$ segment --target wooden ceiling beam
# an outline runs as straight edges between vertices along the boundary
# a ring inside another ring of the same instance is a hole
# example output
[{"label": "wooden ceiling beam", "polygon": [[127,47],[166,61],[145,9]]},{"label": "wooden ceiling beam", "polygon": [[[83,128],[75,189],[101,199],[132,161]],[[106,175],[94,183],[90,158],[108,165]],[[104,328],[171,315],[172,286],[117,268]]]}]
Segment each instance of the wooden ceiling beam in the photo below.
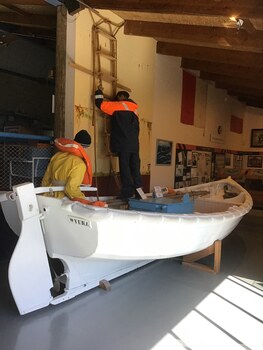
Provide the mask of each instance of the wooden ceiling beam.
[{"label": "wooden ceiling beam", "polygon": [[41,28],[55,28],[56,26],[56,18],[53,16],[44,15],[28,14],[25,16],[14,13],[6,13],[0,12],[0,22],[19,25],[29,26],[33,26]]},{"label": "wooden ceiling beam", "polygon": [[242,77],[236,78],[213,73],[202,72],[201,70],[200,74],[200,78],[206,80],[215,81],[216,83],[229,84],[229,85],[233,84],[239,87],[258,90],[262,90],[262,84],[259,84],[258,80],[250,80],[245,77],[241,78]]},{"label": "wooden ceiling beam", "polygon": [[262,53],[263,41],[263,31],[256,31],[252,34],[247,33],[245,30],[240,30],[228,28],[211,27],[199,25],[198,26],[168,23],[147,22],[141,21],[134,21],[126,20],[124,26],[124,33],[128,35],[133,35],[151,37],[156,38],[160,41],[167,42],[175,42],[183,44],[190,44],[198,46],[202,46],[230,48],[233,50],[245,51]]},{"label": "wooden ceiling beam", "polygon": [[234,84],[219,83],[215,83],[215,87],[221,89],[227,90],[230,95],[230,93],[236,96],[243,95],[249,95],[260,98],[263,98],[263,89],[254,89],[242,87],[240,87],[233,83]]},{"label": "wooden ceiling beam", "polygon": [[181,68],[195,70],[210,73],[215,73],[220,74],[226,76],[237,78],[244,77],[254,80],[263,81],[263,69],[259,69],[255,67],[248,67],[240,66],[233,64],[220,63],[216,62],[203,61],[192,59],[182,58],[181,63]]},{"label": "wooden ceiling beam", "polygon": [[[116,11],[115,9],[114,13],[120,17],[125,20],[149,22],[164,23],[176,24],[187,25],[196,25],[210,27],[214,27],[238,29],[237,23],[232,17],[224,16],[217,16],[202,14],[203,15],[190,13],[186,14],[178,13],[166,13],[131,11]],[[245,30],[249,33],[252,33],[256,30],[263,30],[263,16],[255,18],[243,18],[243,24],[241,30]]]},{"label": "wooden ceiling beam", "polygon": [[56,28],[40,28],[32,27],[18,26],[14,25],[10,26],[9,24],[5,24],[1,23],[0,26],[0,31],[2,30],[3,32],[8,33],[8,36],[13,36],[17,39],[17,36],[41,39],[52,41],[56,41]]},{"label": "wooden ceiling beam", "polygon": [[256,98],[251,96],[241,95],[242,96],[238,96],[238,100],[241,102],[247,103],[245,104],[252,107],[260,108],[263,108],[263,100],[259,98],[260,99],[256,99]]},{"label": "wooden ceiling beam", "polygon": [[232,16],[248,18],[257,17],[262,17],[263,9],[263,4],[257,0],[249,0],[251,1],[243,0],[223,0],[219,1],[203,0],[195,1],[197,0],[157,0],[149,1],[127,0],[81,0],[89,6],[98,9],[102,9],[126,11],[139,11],[163,13],[178,13],[185,14],[183,13],[203,15],[207,14],[212,16],[216,16],[220,15],[230,17]]},{"label": "wooden ceiling beam", "polygon": [[263,54],[246,52],[237,51],[233,51],[225,49],[219,49],[213,48],[201,47],[190,45],[178,44],[162,42],[157,42],[157,46],[156,53],[160,54],[181,57],[185,57],[191,59],[197,59],[199,60],[215,62],[227,64],[231,62],[236,65],[240,66],[251,67],[257,67],[262,70],[263,66]]},{"label": "wooden ceiling beam", "polygon": [[34,5],[48,6],[46,5],[51,6],[44,0],[11,0],[13,1],[7,0],[0,0],[0,5],[10,5],[11,1],[13,5],[29,5],[36,6]]},{"label": "wooden ceiling beam", "polygon": [[12,5],[6,5],[8,4],[4,5],[3,6],[21,15],[25,15],[23,16],[27,15],[27,13],[16,6]]}]

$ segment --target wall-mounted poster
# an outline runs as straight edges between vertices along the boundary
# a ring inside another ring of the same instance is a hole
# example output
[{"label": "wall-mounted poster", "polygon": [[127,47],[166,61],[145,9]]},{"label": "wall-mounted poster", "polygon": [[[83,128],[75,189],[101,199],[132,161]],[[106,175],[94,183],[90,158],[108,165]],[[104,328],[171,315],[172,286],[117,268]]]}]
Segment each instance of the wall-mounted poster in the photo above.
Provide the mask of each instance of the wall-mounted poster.
[{"label": "wall-mounted poster", "polygon": [[233,166],[234,154],[228,153],[226,153],[225,156],[225,168],[233,168]]},{"label": "wall-mounted poster", "polygon": [[192,167],[197,167],[198,158],[199,156],[198,152],[192,152]]},{"label": "wall-mounted poster", "polygon": [[157,139],[156,146],[156,165],[171,165],[172,159],[172,149],[173,143],[174,142],[165,140]]},{"label": "wall-mounted poster", "polygon": [[177,151],[177,159],[175,173],[175,188],[179,188],[183,186],[188,186],[200,183],[209,182],[211,178],[212,156],[212,152],[200,150],[191,150],[181,149]]},{"label": "wall-mounted poster", "polygon": [[252,156],[248,156],[247,159],[247,167],[258,168],[262,168],[262,159],[263,157],[261,156],[254,155]]},{"label": "wall-mounted poster", "polygon": [[263,129],[252,129],[251,132],[251,147],[263,147]]},{"label": "wall-mounted poster", "polygon": [[225,130],[223,125],[216,124],[213,130],[212,131],[210,136],[211,142],[220,143],[224,143],[225,141]]},{"label": "wall-mounted poster", "polygon": [[187,164],[188,168],[190,166],[192,166],[192,151],[187,151]]},{"label": "wall-mounted poster", "polygon": [[197,176],[199,180],[197,181],[200,183],[209,182],[211,177],[211,170],[212,158],[212,154],[211,152],[199,151],[195,151],[196,155],[196,159],[197,163],[196,168],[197,166],[197,171],[195,175]]}]

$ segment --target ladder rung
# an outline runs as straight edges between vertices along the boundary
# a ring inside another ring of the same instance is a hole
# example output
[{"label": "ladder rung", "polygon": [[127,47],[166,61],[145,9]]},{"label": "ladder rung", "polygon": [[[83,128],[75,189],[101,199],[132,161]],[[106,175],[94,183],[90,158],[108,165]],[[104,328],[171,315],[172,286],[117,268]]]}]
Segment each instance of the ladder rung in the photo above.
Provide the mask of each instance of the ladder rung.
[{"label": "ladder rung", "polygon": [[109,54],[105,53],[101,52],[103,51],[98,50],[97,49],[96,54],[104,57],[110,60],[115,61],[117,60],[117,58]]},{"label": "ladder rung", "polygon": [[108,38],[113,41],[116,41],[116,38],[109,33],[103,31],[99,29],[95,29],[95,31],[97,34],[101,34],[103,36]]},{"label": "ladder rung", "polygon": [[105,80],[109,80],[113,82],[116,82],[117,80],[117,78],[109,74],[101,72],[97,72],[97,76],[104,78]]}]

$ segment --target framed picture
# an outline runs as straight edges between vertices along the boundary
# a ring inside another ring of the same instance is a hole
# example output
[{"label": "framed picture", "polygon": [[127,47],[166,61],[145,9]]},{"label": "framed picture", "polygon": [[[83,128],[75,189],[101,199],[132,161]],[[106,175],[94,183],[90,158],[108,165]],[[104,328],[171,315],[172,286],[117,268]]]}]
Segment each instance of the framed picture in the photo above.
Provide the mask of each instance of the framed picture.
[{"label": "framed picture", "polygon": [[173,143],[174,142],[165,140],[157,139],[156,146],[156,165],[171,165],[172,159],[172,151]]},{"label": "framed picture", "polygon": [[197,152],[192,152],[192,167],[197,167],[199,157],[199,153]]},{"label": "framed picture", "polygon": [[251,132],[251,142],[250,146],[253,147],[263,147],[263,129],[252,129]]},{"label": "framed picture", "polygon": [[187,164],[188,168],[190,166],[192,166],[192,151],[187,151]]},{"label": "framed picture", "polygon": [[225,168],[233,168],[233,163],[234,155],[229,153],[226,153],[225,156]]},{"label": "framed picture", "polygon": [[262,168],[262,161],[263,157],[261,156],[254,155],[252,156],[248,156],[247,159],[247,167],[258,168]]}]

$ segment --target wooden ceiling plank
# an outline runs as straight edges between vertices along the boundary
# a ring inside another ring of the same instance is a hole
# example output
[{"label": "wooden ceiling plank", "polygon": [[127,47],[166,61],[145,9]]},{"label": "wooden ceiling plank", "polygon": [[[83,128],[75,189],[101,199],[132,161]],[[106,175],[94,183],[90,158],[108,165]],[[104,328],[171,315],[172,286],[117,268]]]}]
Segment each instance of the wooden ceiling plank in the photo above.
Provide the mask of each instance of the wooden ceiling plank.
[{"label": "wooden ceiling plank", "polygon": [[253,80],[242,77],[236,78],[226,76],[214,73],[209,73],[200,71],[200,78],[206,80],[214,81],[218,83],[227,84],[234,84],[239,86],[240,87],[249,88],[257,90],[262,90],[262,84],[259,84],[258,80]]},{"label": "wooden ceiling plank", "polygon": [[198,15],[207,14],[215,16],[221,15],[229,17],[234,16],[243,18],[260,17],[263,13],[263,4],[256,0],[231,0],[233,1],[225,0],[218,1],[204,0],[195,1],[197,0],[159,0],[149,1],[127,0],[126,1],[120,0],[81,0],[89,6],[98,9],[102,9],[128,11],[139,11],[165,13],[179,13],[200,14]]},{"label": "wooden ceiling plank", "polygon": [[44,15],[45,16],[33,14],[35,15],[32,15],[22,16],[18,14],[10,13],[1,13],[0,11],[0,22],[7,23],[15,24],[18,25],[33,26],[41,28],[55,28],[56,26],[56,19],[54,16],[50,16]]},{"label": "wooden ceiling plank", "polygon": [[46,6],[52,6],[49,4],[44,0],[0,0],[0,5],[9,5],[11,2],[14,5],[28,5],[33,6],[37,5]]},{"label": "wooden ceiling plank", "polygon": [[215,73],[227,76],[239,78],[240,77],[247,77],[250,79],[254,80],[258,79],[258,81],[263,81],[263,69],[259,69],[255,67],[249,67],[239,66],[235,64],[231,64],[221,63],[216,62],[203,61],[192,59],[182,58],[181,63],[181,67],[185,69],[189,69],[211,73]]},{"label": "wooden ceiling plank", "polygon": [[223,89],[229,91],[227,92],[231,92],[237,96],[242,95],[249,95],[258,97],[263,98],[263,89],[259,90],[260,89],[254,89],[237,86],[238,85],[232,84],[216,83],[215,86],[217,88]]},{"label": "wooden ceiling plank", "polygon": [[16,6],[10,5],[4,4],[6,5],[2,5],[5,7],[21,15],[25,15],[24,16],[28,15],[28,13],[22,10]]},{"label": "wooden ceiling plank", "polygon": [[193,43],[193,45],[216,47],[224,47],[230,49],[235,49],[241,51],[262,52],[263,42],[263,31],[255,31],[252,35],[243,30],[237,31],[236,29],[200,26],[185,25],[177,24],[159,23],[153,22],[133,21],[127,20],[124,25],[124,33],[130,35],[144,36],[156,38],[160,41],[170,42],[166,39],[170,39],[175,42]]},{"label": "wooden ceiling plank", "polygon": [[[256,97],[251,94],[244,94],[246,93],[242,94],[240,93],[239,97],[243,99],[250,100],[259,101],[260,99]],[[263,103],[263,100],[260,101]],[[232,92],[230,91],[230,93],[234,93]]]},{"label": "wooden ceiling plank", "polygon": [[[197,25],[207,27],[216,27],[237,29],[237,25],[236,21],[228,16],[201,15],[195,14],[165,13],[159,13],[127,11],[115,11],[113,12],[126,21],[130,20],[133,21],[154,22],[161,23],[179,24],[184,25]],[[253,32],[256,30],[263,30],[263,17],[259,17],[257,18],[244,18],[244,22],[241,29],[249,32]]]},{"label": "wooden ceiling plank", "polygon": [[[15,26],[11,29],[8,28],[8,30],[9,36],[13,35],[16,39],[18,35],[19,36],[33,38],[39,39],[43,39],[47,41],[54,41],[55,43],[56,37],[56,29],[54,28],[43,28],[29,27],[22,26],[24,27],[19,26]],[[5,31],[5,27],[1,26],[2,30]]]},{"label": "wooden ceiling plank", "polygon": [[[251,96],[243,95],[238,96],[238,98],[239,102],[244,102],[249,106],[250,106],[258,108],[263,108],[263,103],[262,99],[258,98],[257,100],[255,97]],[[230,93],[229,94],[230,96]]]},{"label": "wooden ceiling plank", "polygon": [[157,53],[167,55],[181,57],[185,57],[191,59],[195,59],[207,61],[223,63],[228,64],[230,61],[237,65],[249,67],[257,67],[261,69],[263,68],[263,55],[258,53],[254,53],[228,50],[203,47],[197,47],[188,45],[168,43],[159,41],[157,44]]}]

